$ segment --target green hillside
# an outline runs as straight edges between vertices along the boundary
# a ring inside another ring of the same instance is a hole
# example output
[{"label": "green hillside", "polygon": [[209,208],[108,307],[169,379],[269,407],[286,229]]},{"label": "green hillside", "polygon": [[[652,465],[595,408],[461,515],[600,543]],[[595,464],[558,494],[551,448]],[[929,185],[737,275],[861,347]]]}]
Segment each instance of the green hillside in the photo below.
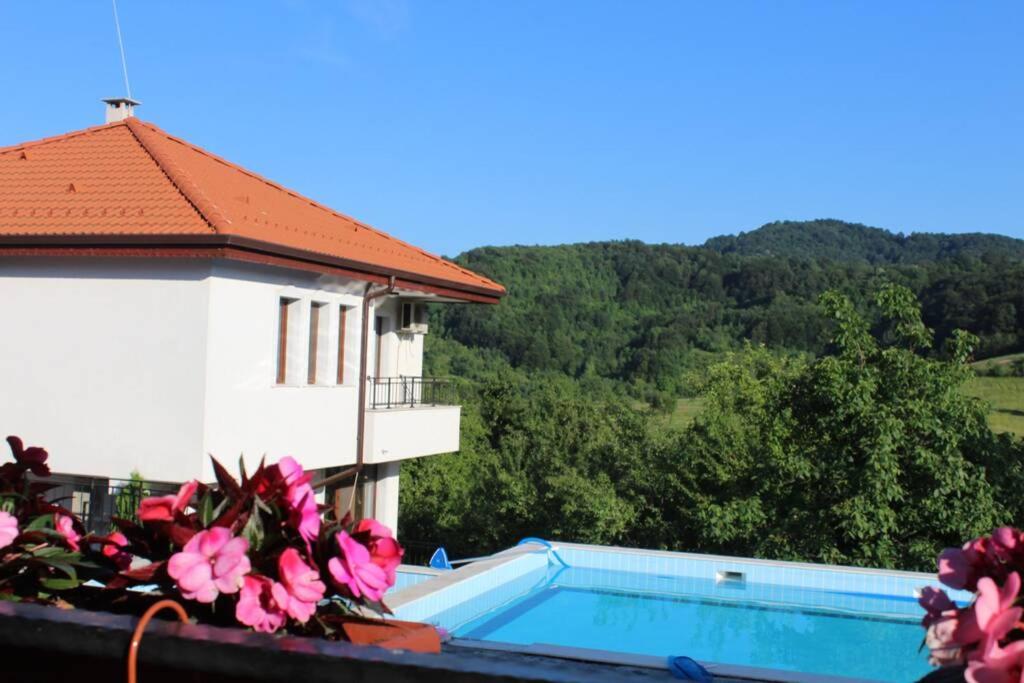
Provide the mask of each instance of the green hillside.
[{"label": "green hillside", "polygon": [[[747,340],[787,354],[820,354],[828,337],[828,324],[820,315],[816,299],[828,288],[846,293],[863,310],[867,292],[882,281],[906,285],[921,299],[924,322],[936,332],[936,355],[954,329],[963,328],[980,337],[975,357],[983,358],[1024,349],[1024,260],[1017,258],[1024,242],[993,235],[915,235],[905,238],[881,230],[829,220],[807,223],[775,223],[748,234],[708,242],[716,249],[623,241],[540,247],[521,246],[476,248],[456,260],[507,285],[510,295],[498,306],[445,307],[435,322],[441,337],[523,370],[554,372],[572,377],[606,379],[655,404],[674,405],[675,397],[689,393],[692,375],[726,352],[739,349]],[[444,341],[433,339],[433,355],[445,364]],[[755,241],[773,255],[744,255]],[[846,259],[831,259],[821,254],[846,254]]]},{"label": "green hillside", "polygon": [[823,258],[838,261],[858,261],[876,264],[912,264],[964,257],[977,258],[989,253],[1002,253],[1011,258],[1024,258],[1024,241],[998,235],[978,233],[950,234],[922,233],[900,234],[877,228],[830,219],[822,219],[804,222],[781,221],[768,224],[750,232],[742,232],[737,235],[715,237],[707,241],[704,246],[719,252],[744,256],[780,256],[786,258]]},{"label": "green hillside", "polygon": [[[967,394],[984,400],[991,408],[988,414],[988,423],[995,433],[1008,433],[1024,439],[1024,377],[976,377],[968,382],[964,389]],[[673,410],[657,423],[679,428],[687,427],[695,420],[703,405],[703,400],[699,398],[680,398]]]}]

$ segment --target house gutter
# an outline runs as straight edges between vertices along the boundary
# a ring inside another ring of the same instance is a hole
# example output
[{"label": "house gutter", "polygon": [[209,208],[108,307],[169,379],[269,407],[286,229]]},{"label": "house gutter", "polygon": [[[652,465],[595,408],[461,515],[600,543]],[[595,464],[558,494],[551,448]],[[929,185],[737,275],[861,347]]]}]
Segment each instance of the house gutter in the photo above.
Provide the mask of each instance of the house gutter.
[{"label": "house gutter", "polygon": [[340,482],[352,477],[356,477],[364,467],[365,429],[367,402],[366,397],[368,354],[369,322],[369,311],[372,300],[393,294],[396,286],[396,277],[392,275],[388,280],[388,286],[372,292],[373,283],[367,283],[362,302],[361,331],[361,340],[357,421],[356,446],[356,462],[353,467],[333,475],[313,484],[315,489]]}]

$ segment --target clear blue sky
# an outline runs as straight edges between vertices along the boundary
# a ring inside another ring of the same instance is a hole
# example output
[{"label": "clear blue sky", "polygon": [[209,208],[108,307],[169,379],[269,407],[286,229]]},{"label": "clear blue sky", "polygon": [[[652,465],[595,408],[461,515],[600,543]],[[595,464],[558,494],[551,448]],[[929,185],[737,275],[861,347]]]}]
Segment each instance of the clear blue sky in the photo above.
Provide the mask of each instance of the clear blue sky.
[{"label": "clear blue sky", "polygon": [[[144,102],[140,117],[321,201],[431,250],[450,255],[481,244],[552,243],[624,238],[691,244],[779,219],[834,217],[905,231],[987,231],[1024,237],[1024,2],[749,2],[486,0],[183,1],[119,0],[133,94]],[[101,123],[100,97],[124,94],[109,0],[67,0],[51,2],[2,2],[0,146]]]}]

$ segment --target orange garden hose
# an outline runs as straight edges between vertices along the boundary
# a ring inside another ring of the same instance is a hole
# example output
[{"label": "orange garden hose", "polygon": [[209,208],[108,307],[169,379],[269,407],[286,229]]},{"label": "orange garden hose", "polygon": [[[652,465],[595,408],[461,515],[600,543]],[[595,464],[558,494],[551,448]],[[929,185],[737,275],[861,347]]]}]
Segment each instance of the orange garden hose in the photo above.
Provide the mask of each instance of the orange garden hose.
[{"label": "orange garden hose", "polygon": [[137,683],[137,659],[140,642],[146,627],[154,615],[164,609],[169,608],[176,612],[182,623],[188,623],[188,616],[185,610],[177,601],[166,599],[155,603],[144,612],[135,629],[131,639],[127,662],[127,683]]}]

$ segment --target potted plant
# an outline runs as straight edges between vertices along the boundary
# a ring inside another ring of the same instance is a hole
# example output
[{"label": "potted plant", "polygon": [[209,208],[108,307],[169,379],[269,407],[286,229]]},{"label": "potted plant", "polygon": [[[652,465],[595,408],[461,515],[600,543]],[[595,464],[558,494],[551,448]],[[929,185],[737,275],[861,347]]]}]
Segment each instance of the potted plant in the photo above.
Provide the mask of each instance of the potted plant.
[{"label": "potted plant", "polygon": [[434,627],[382,618],[389,613],[382,596],[393,584],[403,551],[389,529],[373,519],[334,518],[316,501],[309,475],[289,456],[272,465],[261,464],[250,476],[241,463],[237,480],[214,458],[215,485],[186,481],[176,494],[142,499],[135,521],[114,517],[114,530],[104,535],[86,533],[81,521],[67,508],[46,500],[49,454],[40,447],[25,447],[19,437],[7,437],[15,460],[0,465],[0,599],[57,606],[139,614],[160,599],[181,600],[193,622],[246,628],[265,633],[283,633],[430,652],[440,651],[440,639]]}]

